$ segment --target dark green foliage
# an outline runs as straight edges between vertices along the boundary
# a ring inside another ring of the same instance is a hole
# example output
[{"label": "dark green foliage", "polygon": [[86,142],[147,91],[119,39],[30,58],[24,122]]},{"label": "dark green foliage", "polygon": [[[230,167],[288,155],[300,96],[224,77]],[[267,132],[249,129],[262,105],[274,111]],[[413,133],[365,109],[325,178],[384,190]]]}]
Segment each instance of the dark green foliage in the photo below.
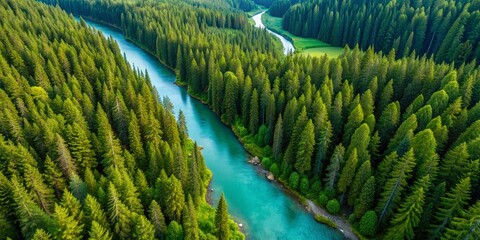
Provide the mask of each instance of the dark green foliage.
[{"label": "dark green foliage", "polygon": [[363,186],[368,180],[372,174],[372,171],[370,161],[365,161],[358,169],[353,180],[351,187],[348,194],[348,205],[353,206],[355,202],[359,195],[361,195]]},{"label": "dark green foliage", "polygon": [[450,223],[454,217],[458,216],[463,210],[465,206],[468,202],[470,198],[471,181],[470,177],[468,177],[463,179],[453,188],[447,193],[445,197],[442,197],[434,214],[435,221],[431,226],[431,230],[430,235],[433,238],[440,236],[445,229]]},{"label": "dark green foliage", "polygon": [[335,214],[339,213],[340,209],[340,205],[338,201],[336,199],[332,199],[327,202],[326,209],[327,209],[329,213],[334,214]]},{"label": "dark green foliage", "polygon": [[[413,185],[428,175],[435,186],[444,182],[448,192],[464,178],[471,177],[471,189],[478,189],[478,118],[474,106],[480,99],[480,78],[475,63],[462,63],[478,56],[478,35],[474,34],[479,17],[477,4],[465,4],[459,1],[368,1],[364,2],[306,1],[291,6],[285,15],[285,27],[325,41],[359,46],[352,49],[348,46],[338,59],[306,57],[299,55],[280,56],[270,35],[249,25],[245,14],[226,10],[230,7],[241,7],[226,1],[216,1],[226,5],[212,7],[210,3],[136,1],[134,5],[129,1],[60,0],[58,5],[69,12],[107,22],[121,29],[129,39],[151,52],[166,65],[176,70],[179,82],[187,84],[189,92],[207,103],[227,124],[239,129],[243,139],[252,139],[252,146],[266,151],[260,151],[272,173],[308,197],[318,194],[317,186],[325,185],[324,193],[331,199],[339,197],[344,205],[350,205],[358,218],[375,207],[382,229],[376,237],[381,238],[394,226],[412,226],[417,224],[390,221],[395,215],[408,212],[401,209],[414,190]],[[139,214],[154,198],[166,215],[166,226],[173,218],[182,223],[186,205],[184,197],[190,195],[197,208],[204,192],[201,181],[206,179],[205,167],[194,152],[188,158],[188,143],[182,121],[175,127],[168,100],[157,106],[155,96],[139,73],[130,72],[120,57],[108,58],[106,53],[91,59],[76,59],[72,47],[53,47],[58,62],[42,55],[47,60],[45,73],[50,81],[44,81],[42,70],[24,59],[24,54],[2,54],[1,67],[27,74],[32,68],[39,81],[26,91],[29,97],[22,97],[24,82],[20,84],[7,74],[2,78],[0,130],[5,140],[0,140],[0,160],[22,156],[21,164],[0,165],[2,171],[8,180],[14,175],[24,177],[26,162],[35,168],[37,159],[51,159],[50,164],[40,164],[44,183],[54,189],[55,196],[60,197],[70,176],[77,175],[87,186],[88,193],[97,197],[99,202],[105,206],[109,180],[114,183],[121,201],[132,215]],[[65,130],[83,114],[85,120],[77,122],[90,142],[98,164],[90,170],[74,158],[80,154],[69,148],[70,139]],[[180,184],[184,195],[180,212],[169,210],[167,188],[172,182],[173,175]],[[432,188],[424,188],[424,212],[437,212],[439,207]],[[436,219],[424,216],[413,230],[415,237],[426,237],[428,225],[439,225]],[[472,190],[471,201],[462,205],[462,213],[478,199],[478,190]],[[37,111],[44,121],[37,121],[36,113],[22,113],[22,104]],[[49,112],[34,106],[36,102],[48,99]],[[355,167],[348,162],[355,148],[358,159]],[[437,237],[442,237],[452,226],[446,225]],[[137,167],[144,173],[146,182],[135,172]],[[11,37],[2,37],[9,40],[5,47],[9,53]],[[19,148],[17,143],[28,143],[29,147]],[[114,44],[104,40],[106,46],[115,49]],[[116,230],[111,227],[112,236],[118,238]],[[51,111],[64,118],[51,117]],[[120,70],[107,71],[117,65]],[[443,59],[454,64],[442,64]]]},{"label": "dark green foliage", "polygon": [[293,189],[297,189],[300,182],[300,177],[298,173],[297,172],[293,172],[290,174],[289,181],[289,186]]},{"label": "dark green foliage", "polygon": [[370,210],[365,213],[360,220],[359,225],[359,232],[366,236],[374,236],[376,232],[377,226],[378,218],[375,212],[375,211]]},{"label": "dark green foliage", "polygon": [[380,216],[378,221],[381,223],[390,215],[400,202],[401,198],[401,194],[407,185],[407,180],[411,178],[411,174],[416,163],[414,157],[413,150],[409,150],[398,162],[394,163],[390,177],[386,182],[382,192],[376,209]]},{"label": "dark green foliage", "polygon": [[111,240],[112,238],[112,237],[108,229],[106,229],[99,224],[95,221],[94,220],[91,224],[91,229],[89,232],[89,240]]},{"label": "dark green foliage", "polygon": [[373,205],[375,198],[375,177],[371,176],[365,183],[362,187],[359,195],[357,200],[356,198],[354,201],[354,212],[356,216],[360,216],[373,206],[371,205]]},{"label": "dark green foliage", "polygon": [[149,218],[154,227],[155,235],[155,237],[160,238],[162,238],[167,232],[167,226],[165,221],[164,216],[159,205],[158,204],[155,200],[153,200],[149,208]]},{"label": "dark green foliage", "polygon": [[229,221],[227,213],[227,206],[226,201],[223,194],[222,195],[217,205],[216,214],[215,212],[215,217],[216,235],[219,240],[225,240],[229,239],[230,235],[229,223],[227,222]]},{"label": "dark green foliage", "polygon": [[322,192],[319,196],[318,203],[319,201],[320,206],[325,207],[328,201],[328,197],[323,193]]},{"label": "dark green foliage", "polygon": [[[420,55],[430,55],[434,54],[439,62],[446,61],[460,65],[464,62],[479,58],[478,42],[479,38],[477,24],[479,19],[478,6],[473,7],[469,2],[455,1],[450,4],[434,1],[404,1],[400,2],[382,1],[350,1],[340,4],[332,0],[325,1],[315,0],[313,1],[304,1],[289,8],[285,15],[279,10],[278,16],[283,16],[283,28],[297,35],[316,38],[328,43],[338,46],[348,45],[353,46],[358,44],[363,50],[375,45],[375,51],[389,52],[392,48],[396,50],[399,56],[408,56],[414,51]],[[272,7],[280,5],[274,9],[280,8],[283,1],[277,1],[281,3],[272,4]]]},{"label": "dark green foliage", "polygon": [[[135,70],[124,60],[116,42],[87,27],[84,21],[76,22],[60,9],[28,0],[19,2],[8,0],[0,3],[0,19],[12,19],[0,28],[0,181],[0,238],[9,237],[13,239],[108,239],[164,239],[167,235],[167,225],[175,219],[181,223],[183,209],[188,205],[188,226],[196,226],[196,206],[206,204],[202,196],[207,173],[200,151],[192,148],[193,144],[188,135],[184,116],[180,113],[178,124],[167,99],[162,102],[152,86],[148,74]],[[200,76],[206,69],[206,63],[199,58],[198,65]],[[169,173],[168,181],[156,181],[162,171]],[[171,232],[183,234],[182,226],[177,224]],[[190,202],[184,195],[184,191],[192,196]],[[162,195],[156,194],[154,189],[162,189]],[[230,102],[238,103],[236,95]],[[213,230],[202,234],[214,234]],[[207,87],[200,84],[201,91]],[[221,96],[227,99],[231,96]]]},{"label": "dark green foliage", "polygon": [[174,220],[172,221],[171,221],[169,225],[168,225],[166,237],[165,239],[170,240],[180,240],[184,239],[184,234],[182,226],[179,224]]},{"label": "dark green foliage", "polygon": [[357,166],[358,163],[357,152],[356,148],[354,148],[345,164],[345,167],[343,168],[337,185],[339,193],[345,193],[348,189],[353,180]]},{"label": "dark green foliage", "polygon": [[413,239],[414,235],[414,228],[419,224],[421,215],[423,211],[424,199],[425,193],[424,188],[420,187],[407,197],[404,203],[400,207],[397,212],[392,219],[391,223],[392,225],[389,230],[385,238],[392,239]]}]

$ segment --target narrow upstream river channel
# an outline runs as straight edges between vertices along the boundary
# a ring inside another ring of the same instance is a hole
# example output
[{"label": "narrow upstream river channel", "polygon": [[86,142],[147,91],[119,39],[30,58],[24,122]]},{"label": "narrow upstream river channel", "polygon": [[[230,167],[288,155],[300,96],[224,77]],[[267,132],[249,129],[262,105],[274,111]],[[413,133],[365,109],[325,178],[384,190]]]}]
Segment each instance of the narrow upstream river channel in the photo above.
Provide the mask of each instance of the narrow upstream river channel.
[{"label": "narrow upstream river channel", "polygon": [[251,166],[247,162],[248,155],[230,129],[221,123],[218,117],[205,105],[190,97],[185,89],[174,84],[175,75],[171,70],[160,64],[158,60],[124,38],[121,32],[107,26],[88,21],[89,25],[101,31],[107,37],[112,36],[118,43],[120,49],[125,55],[130,64],[142,70],[147,70],[153,84],[158,91],[160,96],[166,96],[171,100],[177,116],[179,109],[183,111],[187,120],[189,136],[196,141],[199,145],[204,147],[203,154],[207,166],[214,173],[210,188],[214,188],[213,201],[217,203],[222,191],[225,195],[230,213],[238,223],[242,223],[247,239],[284,239],[288,240],[337,239],[344,239],[343,235],[338,231],[327,226],[316,222],[313,218],[304,208],[288,195],[277,185],[269,182]]},{"label": "narrow upstream river channel", "polygon": [[[267,31],[278,38],[279,38],[283,46],[285,56],[287,54],[295,51],[295,49],[292,42],[288,40],[284,37],[283,36],[272,31],[267,28]],[[252,19],[253,19],[255,23],[255,27],[264,29],[265,28],[266,28],[261,19],[263,14],[267,12],[265,11],[263,11],[253,16]]]}]

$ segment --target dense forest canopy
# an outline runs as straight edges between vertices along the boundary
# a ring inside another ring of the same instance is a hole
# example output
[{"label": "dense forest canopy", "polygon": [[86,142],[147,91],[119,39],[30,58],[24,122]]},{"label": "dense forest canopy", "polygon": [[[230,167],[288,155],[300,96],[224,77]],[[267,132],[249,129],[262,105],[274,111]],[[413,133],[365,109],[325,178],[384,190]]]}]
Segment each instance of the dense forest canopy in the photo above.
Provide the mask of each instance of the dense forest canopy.
[{"label": "dense forest canopy", "polygon": [[[178,83],[188,85],[189,93],[206,102],[237,134],[250,152],[262,157],[262,165],[292,189],[324,206],[332,213],[342,212],[350,215],[349,221],[363,236],[388,239],[458,239],[478,239],[480,226],[480,70],[474,62],[460,62],[467,59],[450,58],[456,65],[437,62],[443,42],[437,43],[438,49],[430,52],[412,36],[412,47],[407,51],[389,47],[383,53],[374,51],[384,48],[370,42],[370,35],[366,34],[366,42],[355,48],[345,47],[345,52],[338,58],[316,58],[291,55],[283,57],[266,31],[253,28],[244,14],[191,2],[152,1],[44,0],[56,4],[68,12],[108,23],[122,30],[126,37],[154,55],[162,62],[176,71]],[[165,158],[163,149],[143,149],[146,160],[153,154],[161,154],[163,161],[182,155],[186,167],[196,162],[198,175],[206,174],[201,161],[192,161],[188,154],[200,156],[192,145],[174,137],[184,128],[175,126],[167,103],[160,104],[149,86],[138,89],[143,76],[128,68],[120,57],[113,57],[117,64],[125,67],[107,74],[104,68],[84,76],[93,76],[100,92],[93,95],[105,112],[92,114],[92,120],[85,119],[87,126],[95,126],[91,138],[102,143],[103,128],[97,128],[99,115],[109,119],[116,134],[123,153],[121,157],[128,173],[126,151],[135,157],[128,134],[122,135],[121,120],[136,117],[141,139],[145,139],[153,131],[160,132],[159,146],[170,146],[170,152]],[[406,29],[413,29],[416,8],[431,13],[435,1],[417,1],[412,5],[407,1],[390,1],[385,5],[405,11]],[[183,187],[181,174],[175,172],[178,168],[167,167],[159,180],[152,179],[149,166],[145,171],[146,185],[156,189],[152,182],[172,181]],[[22,69],[28,77],[33,68],[22,67],[28,54],[10,55],[14,40],[9,40],[3,51],[15,68]],[[66,98],[63,92],[69,85],[60,87],[43,87],[52,101],[52,110],[42,104],[45,114],[59,114],[55,93],[60,92],[60,101]],[[475,11],[476,1],[452,1],[439,7],[450,6],[452,18],[461,10]],[[316,1],[320,4],[332,4],[337,7],[380,4],[384,1],[334,1]],[[171,232],[178,232],[179,224],[172,212],[159,199],[158,203],[172,225]],[[108,166],[102,160],[98,166],[105,177],[94,177],[103,189],[109,181]],[[211,232],[203,228],[200,233],[222,236],[230,234],[223,223],[217,223],[218,231]],[[8,172],[1,189],[16,187],[15,173]],[[125,107],[137,113],[117,118],[119,102],[122,97]],[[75,64],[58,60],[58,69],[75,73]],[[132,96],[139,96],[150,92],[149,98],[140,104],[146,111],[143,115]],[[54,37],[68,39],[76,44],[84,43],[60,31]],[[378,26],[357,23],[352,29],[382,29]],[[122,70],[135,76],[132,84],[114,74],[125,74]],[[78,61],[80,65],[90,63],[93,68],[105,61],[101,58],[94,61]],[[18,123],[3,135],[15,139]],[[427,57],[413,54],[413,49],[437,54]],[[17,102],[6,109],[16,109],[20,115],[25,111]],[[216,216],[222,220],[224,205],[221,199]],[[285,15],[292,14],[306,5],[294,5]],[[46,150],[35,155],[57,159]],[[88,81],[78,81],[81,86],[70,93],[89,91],[80,84]],[[150,161],[137,160],[135,164],[150,166]],[[190,194],[196,206],[194,195],[186,188],[183,195]],[[361,11],[351,11],[356,14],[367,13],[367,6]],[[337,31],[330,21],[327,30]],[[120,198],[122,204],[130,204],[129,200]],[[165,119],[171,119],[169,126],[164,124]],[[112,41],[102,40],[108,44],[115,46]],[[408,38],[398,40],[404,45]],[[35,126],[27,121],[23,126]],[[322,16],[339,15],[333,12]],[[103,147],[96,150],[102,155]],[[65,53],[67,60],[73,55]],[[398,6],[401,2],[405,9]],[[189,201],[183,201],[185,207]]]},{"label": "dense forest canopy", "polygon": [[476,0],[394,0],[366,1],[344,0],[307,0],[290,7],[283,17],[283,28],[296,35],[316,38],[336,46],[342,47],[346,44],[352,47],[358,44],[365,50],[370,46],[374,46],[375,51],[382,51],[387,54],[391,49],[395,49],[398,56],[408,56],[413,52],[419,55],[433,56],[437,62],[452,62],[459,66],[464,62],[468,62],[480,59],[480,1]]},{"label": "dense forest canopy", "polygon": [[171,103],[165,98],[161,101],[147,74],[131,68],[121,54],[116,42],[87,27],[84,21],[78,23],[60,9],[32,1],[18,1],[9,0],[0,2],[0,133],[0,239],[205,239],[226,239],[224,232],[233,239],[243,239],[233,221],[229,220],[226,204],[223,197],[217,212],[205,202],[205,187],[211,175],[205,166],[200,150],[188,137],[184,115],[180,113],[177,121],[173,113]]}]

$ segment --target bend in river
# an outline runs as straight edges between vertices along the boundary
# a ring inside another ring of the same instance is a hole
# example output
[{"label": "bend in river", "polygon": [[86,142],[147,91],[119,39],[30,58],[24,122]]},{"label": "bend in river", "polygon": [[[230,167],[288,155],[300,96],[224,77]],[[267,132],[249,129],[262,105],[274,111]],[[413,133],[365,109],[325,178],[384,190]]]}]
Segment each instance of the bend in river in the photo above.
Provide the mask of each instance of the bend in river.
[{"label": "bend in river", "polygon": [[287,40],[286,38],[281,35],[274,32],[265,27],[261,19],[262,15],[266,12],[266,10],[253,16],[252,18],[255,22],[255,27],[263,29],[266,28],[266,30],[273,35],[280,39],[284,49],[284,54],[286,55],[290,53],[295,51],[295,49],[291,41]]},{"label": "bend in river", "polygon": [[190,97],[185,89],[173,84],[176,77],[174,73],[158,62],[158,60],[124,38],[122,34],[115,29],[99,24],[87,21],[88,24],[103,32],[104,36],[112,36],[116,41],[129,62],[136,67],[147,70],[153,84],[161,95],[166,93],[173,105],[177,115],[180,108],[186,116],[189,136],[196,141],[199,145],[204,147],[203,153],[206,164],[213,173],[211,186],[214,190],[213,199],[216,203],[223,191],[225,195],[229,210],[234,217],[236,221],[243,224],[247,239],[286,239],[290,240],[313,239],[343,239],[343,235],[338,231],[327,226],[316,222],[311,215],[306,212],[303,207],[287,195],[275,184],[271,184],[250,165],[246,161],[248,156],[246,152],[229,128],[221,123],[218,117],[205,105]]}]

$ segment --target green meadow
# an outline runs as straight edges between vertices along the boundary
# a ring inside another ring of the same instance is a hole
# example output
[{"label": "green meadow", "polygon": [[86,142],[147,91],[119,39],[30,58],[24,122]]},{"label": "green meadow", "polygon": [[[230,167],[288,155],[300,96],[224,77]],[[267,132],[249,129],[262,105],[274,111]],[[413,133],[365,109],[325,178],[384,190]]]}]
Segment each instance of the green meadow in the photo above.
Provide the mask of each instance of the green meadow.
[{"label": "green meadow", "polygon": [[320,57],[326,54],[330,57],[336,57],[343,53],[343,48],[331,46],[331,45],[316,39],[310,38],[305,38],[296,36],[287,31],[282,28],[282,18],[273,17],[268,12],[262,15],[262,21],[267,28],[283,36],[292,41],[297,52],[301,54],[314,56],[315,57]]}]

